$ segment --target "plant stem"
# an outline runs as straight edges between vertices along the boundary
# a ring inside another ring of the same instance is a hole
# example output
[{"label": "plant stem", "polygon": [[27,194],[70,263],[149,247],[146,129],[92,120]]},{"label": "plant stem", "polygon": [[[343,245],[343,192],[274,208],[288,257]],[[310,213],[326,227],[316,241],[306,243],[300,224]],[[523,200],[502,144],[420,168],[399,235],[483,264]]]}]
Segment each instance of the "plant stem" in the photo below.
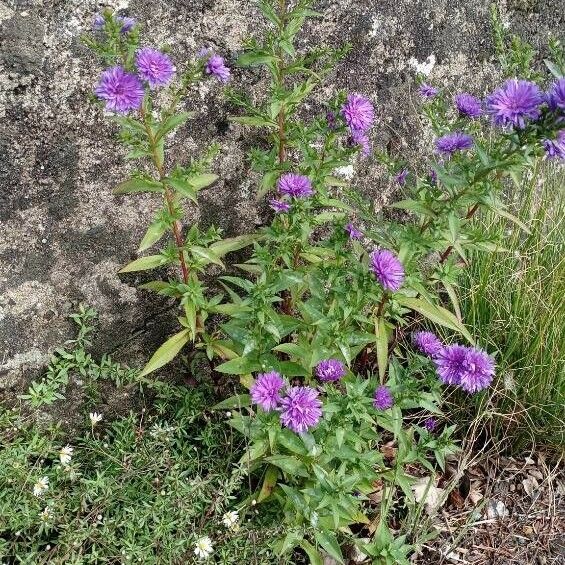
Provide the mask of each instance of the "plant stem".
[{"label": "plant stem", "polygon": [[[453,246],[450,246],[441,254],[439,263],[442,264],[446,261],[450,254],[453,249]],[[477,211],[479,207],[479,203],[475,203],[468,211],[465,217],[465,219],[470,219]]]},{"label": "plant stem", "polygon": [[[284,106],[281,106],[277,117],[278,129],[278,161],[280,165],[286,160],[285,139],[285,113]],[[284,65],[284,51],[280,46],[278,50],[277,75],[277,87],[282,88],[284,84],[284,74],[285,70]],[[287,9],[286,4],[286,0],[279,0],[280,33],[282,34],[284,30]]]},{"label": "plant stem", "polygon": [[[152,160],[154,165],[157,170],[159,176],[159,180],[163,183],[164,189],[164,197],[170,216],[174,216],[174,198],[171,191],[164,182],[165,176],[164,169],[157,153],[157,144],[152,130],[147,118],[144,107],[142,106],[140,112],[148,138],[152,154]],[[185,259],[183,248],[182,226],[179,220],[174,220],[172,226],[172,230],[176,246],[178,250],[179,259],[182,273],[182,279],[186,285],[188,282],[188,270]]]}]

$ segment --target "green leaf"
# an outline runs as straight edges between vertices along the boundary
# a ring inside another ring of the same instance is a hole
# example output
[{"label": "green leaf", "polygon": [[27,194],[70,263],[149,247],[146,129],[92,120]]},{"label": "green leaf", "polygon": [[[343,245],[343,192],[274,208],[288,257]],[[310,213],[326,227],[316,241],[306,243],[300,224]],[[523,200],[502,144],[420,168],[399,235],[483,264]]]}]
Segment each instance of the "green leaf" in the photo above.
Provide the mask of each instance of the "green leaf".
[{"label": "green leaf", "polygon": [[303,548],[307,555],[310,561],[310,565],[325,565],[322,557],[316,548],[306,540],[302,540],[299,545]]},{"label": "green leaf", "polygon": [[260,116],[230,116],[229,119],[234,122],[249,126],[266,127],[276,127],[275,122],[270,119]]},{"label": "green leaf", "polygon": [[280,432],[277,437],[277,442],[284,447],[284,448],[297,455],[307,455],[307,450],[303,443],[297,435],[291,431],[283,428]]},{"label": "green leaf", "polygon": [[316,531],[315,534],[315,538],[316,540],[328,554],[338,561],[339,564],[344,564],[344,560],[342,552],[340,547],[334,534],[330,532]]},{"label": "green leaf", "polygon": [[453,285],[446,281],[442,281],[443,285],[447,292],[455,311],[455,314],[459,322],[462,322],[462,316],[458,299],[456,291]]},{"label": "green leaf", "polygon": [[210,173],[204,173],[197,175],[191,175],[186,179],[189,184],[197,191],[210,185],[214,183],[218,179],[218,175]]},{"label": "green leaf", "polygon": [[384,317],[379,317],[375,322],[375,335],[377,358],[378,367],[380,382],[384,383],[385,376],[388,362],[388,336]]},{"label": "green leaf", "polygon": [[185,329],[170,338],[158,348],[144,368],[139,376],[144,376],[158,369],[171,361],[190,340],[189,330]]},{"label": "green leaf", "polygon": [[277,467],[273,465],[269,465],[266,470],[261,489],[256,499],[258,503],[259,503],[268,498],[271,494],[273,490],[276,485],[279,474],[279,471]]},{"label": "green leaf", "polygon": [[246,407],[251,405],[251,398],[249,394],[238,394],[233,396],[218,403],[211,408],[213,410],[238,409],[242,407]]},{"label": "green leaf", "polygon": [[190,335],[193,342],[196,338],[196,328],[197,316],[196,307],[194,303],[189,298],[184,304],[184,309],[186,318],[190,331]]},{"label": "green leaf", "polygon": [[408,210],[424,215],[429,216],[434,216],[434,213],[430,210],[422,203],[418,201],[411,199],[405,199],[407,200],[402,200],[389,205],[389,207]]},{"label": "green leaf", "polygon": [[544,59],[544,63],[553,76],[558,79],[562,78],[564,75],[565,69],[560,68],[553,62],[547,59]]},{"label": "green leaf", "polygon": [[164,190],[162,183],[148,179],[140,178],[132,178],[128,180],[120,183],[113,190],[114,194],[121,194],[143,192],[163,192]]},{"label": "green leaf", "polygon": [[164,223],[160,221],[152,223],[149,227],[140,244],[138,250],[140,252],[144,251],[150,247],[158,241],[159,241],[166,231],[168,226]]},{"label": "green leaf", "polygon": [[155,281],[150,281],[146,283],[139,285],[138,288],[145,289],[160,293],[161,292],[167,290],[171,288],[171,284],[164,281],[157,280]]},{"label": "green leaf", "polygon": [[456,317],[456,316],[441,306],[437,306],[421,298],[410,297],[396,293],[395,298],[401,305],[418,312],[433,322],[458,332],[462,334],[471,344],[474,344],[474,340],[468,331],[460,321]]},{"label": "green leaf", "polygon": [[244,248],[258,240],[261,236],[254,234],[242,235],[235,237],[223,239],[214,243],[209,246],[209,249],[213,251],[217,257],[222,257],[231,252]]},{"label": "green leaf", "polygon": [[250,51],[239,56],[237,60],[236,64],[243,67],[252,66],[263,64],[274,63],[279,59],[273,55],[272,55]]},{"label": "green leaf", "polygon": [[218,372],[230,374],[242,375],[254,372],[260,370],[262,367],[260,362],[248,359],[247,357],[237,357],[221,364],[214,369]]},{"label": "green leaf", "polygon": [[308,478],[309,474],[305,464],[301,460],[294,456],[278,455],[273,455],[264,459],[290,475]]},{"label": "green leaf", "polygon": [[182,113],[173,115],[168,117],[165,121],[161,123],[155,135],[155,141],[159,141],[162,137],[185,122],[191,117],[195,116],[195,112],[182,112]]},{"label": "green leaf", "polygon": [[340,186],[344,187],[349,186],[349,182],[340,178],[333,176],[329,175],[331,176],[326,176],[324,179],[324,183],[328,185],[329,186]]},{"label": "green leaf", "polygon": [[216,264],[224,268],[226,267],[223,263],[211,249],[198,246],[191,246],[189,250],[194,255],[201,258],[206,260],[210,263]]},{"label": "green leaf", "polygon": [[152,269],[166,264],[168,260],[165,256],[161,255],[152,255],[140,258],[133,261],[121,269],[118,273],[123,273],[139,271]]},{"label": "green leaf", "polygon": [[183,197],[187,198],[191,200],[195,203],[197,203],[197,196],[195,188],[189,184],[187,180],[179,178],[167,177],[165,180],[166,183],[172,187]]},{"label": "green leaf", "polygon": [[509,220],[519,226],[523,231],[529,235],[531,234],[530,229],[518,218],[509,212],[501,208],[495,207],[488,207],[492,212]]},{"label": "green leaf", "polygon": [[249,465],[253,461],[262,457],[266,453],[268,449],[268,445],[267,441],[263,440],[256,440],[242,456],[239,461],[239,465],[243,463]]}]

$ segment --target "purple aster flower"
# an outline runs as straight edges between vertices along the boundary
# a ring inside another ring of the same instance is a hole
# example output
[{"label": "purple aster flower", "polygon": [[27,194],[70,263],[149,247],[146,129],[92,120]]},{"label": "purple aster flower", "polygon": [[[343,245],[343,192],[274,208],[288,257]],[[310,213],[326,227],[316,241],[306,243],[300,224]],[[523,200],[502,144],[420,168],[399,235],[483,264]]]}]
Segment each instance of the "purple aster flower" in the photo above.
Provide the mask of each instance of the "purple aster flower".
[{"label": "purple aster flower", "polygon": [[329,129],[334,130],[336,129],[337,125],[335,113],[331,111],[327,111],[326,116],[326,121]]},{"label": "purple aster flower", "polygon": [[120,32],[123,34],[125,34],[132,30],[136,22],[135,19],[134,19],[130,17],[118,16],[117,15],[116,20],[122,26]]},{"label": "purple aster flower", "polygon": [[139,76],[144,80],[148,82],[151,89],[168,84],[171,80],[175,70],[172,62],[169,56],[157,50],[150,48],[143,48],[137,52],[136,59],[136,64]]},{"label": "purple aster flower", "polygon": [[368,99],[361,95],[356,93],[352,93],[347,96],[347,100],[343,105],[341,109],[341,113],[347,125],[352,132],[359,132],[364,133],[372,126],[374,119],[374,111],[372,103]]},{"label": "purple aster flower", "polygon": [[355,227],[352,223],[348,223],[345,227],[344,229],[348,234],[350,239],[354,239],[356,240],[362,238],[363,234],[362,232]]},{"label": "purple aster flower", "polygon": [[285,384],[280,374],[276,372],[270,372],[268,373],[259,374],[250,390],[252,402],[259,405],[266,412],[273,410],[279,405],[281,401],[280,390]]},{"label": "purple aster flower", "polygon": [[437,425],[437,422],[435,418],[431,417],[429,417],[423,422],[423,426],[428,432],[432,432],[436,429]]},{"label": "purple aster flower", "polygon": [[286,173],[280,177],[277,183],[278,189],[281,194],[285,194],[297,198],[305,198],[313,195],[314,193],[310,179],[306,176],[292,173]]},{"label": "purple aster flower", "polygon": [[332,381],[336,381],[342,378],[346,373],[346,368],[343,363],[339,360],[335,359],[328,359],[320,362],[316,367],[316,374],[318,378],[322,381],[327,382]]},{"label": "purple aster flower", "polygon": [[208,60],[205,67],[205,72],[214,76],[221,82],[224,83],[229,82],[231,74],[229,68],[225,64],[224,58],[217,54],[213,54]]},{"label": "purple aster flower", "polygon": [[440,353],[443,347],[441,342],[434,333],[427,331],[417,331],[412,334],[412,341],[415,347],[421,352],[430,357],[435,357]]},{"label": "purple aster flower", "polygon": [[435,185],[437,182],[437,172],[434,170],[436,169],[430,169],[429,175],[430,183],[430,184]]},{"label": "purple aster flower", "polygon": [[481,101],[477,98],[467,93],[462,93],[455,96],[455,104],[460,114],[466,116],[470,118],[477,118],[481,116],[483,112],[482,107]]},{"label": "purple aster flower", "polygon": [[439,93],[438,89],[426,83],[422,83],[419,88],[419,92],[422,97],[426,99],[430,99],[434,97]]},{"label": "purple aster flower", "polygon": [[93,29],[99,31],[103,29],[105,25],[105,20],[103,16],[99,13],[97,13],[94,18],[93,25]]},{"label": "purple aster flower", "polygon": [[350,146],[358,146],[361,148],[361,152],[362,156],[366,157],[371,154],[371,148],[369,139],[366,133],[359,130],[352,130],[349,138],[348,142]]},{"label": "purple aster flower", "polygon": [[434,359],[436,370],[441,381],[445,384],[457,385],[461,383],[461,378],[466,369],[465,362],[467,354],[467,348],[457,344],[454,344],[443,347]]},{"label": "purple aster flower", "polygon": [[437,151],[445,155],[451,155],[456,152],[470,149],[473,145],[473,140],[471,136],[462,132],[457,131],[444,135],[436,140],[436,147]]},{"label": "purple aster flower", "polygon": [[475,348],[467,348],[466,355],[463,364],[464,369],[461,375],[460,384],[461,388],[470,393],[474,393],[482,390],[488,387],[492,382],[495,372],[495,366],[493,358],[483,351]]},{"label": "purple aster flower", "polygon": [[501,126],[513,126],[524,129],[527,119],[536,120],[540,117],[540,106],[544,102],[544,98],[539,88],[535,83],[524,80],[510,79],[506,83],[487,98],[487,108],[495,124]]},{"label": "purple aster flower", "polygon": [[547,95],[547,100],[549,108],[553,111],[559,109],[563,112],[565,112],[565,78],[561,78],[554,82],[550,90]]},{"label": "purple aster flower", "polygon": [[303,433],[318,423],[322,415],[322,403],[318,398],[319,392],[313,388],[305,386],[294,386],[287,389],[287,396],[283,397],[280,405],[281,419],[281,423],[286,427],[298,433]]},{"label": "purple aster flower", "polygon": [[394,291],[398,290],[401,286],[404,280],[405,275],[403,266],[394,253],[389,250],[383,249],[373,251],[370,255],[370,269],[384,289]]},{"label": "purple aster flower", "polygon": [[560,159],[565,159],[565,130],[559,131],[555,140],[548,140],[550,139],[543,140],[543,143],[546,154],[549,159],[559,158]]},{"label": "purple aster flower", "polygon": [[381,385],[376,388],[374,395],[373,406],[378,410],[385,410],[390,408],[394,405],[394,400],[392,395],[388,387]]},{"label": "purple aster flower", "polygon": [[108,69],[102,73],[101,79],[95,90],[96,95],[101,99],[106,101],[106,109],[112,111],[120,113],[126,113],[140,108],[144,95],[144,91],[142,83],[136,75],[128,73],[120,66],[116,66]]},{"label": "purple aster flower", "polygon": [[213,54],[213,50],[211,48],[207,47],[202,47],[197,53],[197,57],[202,58],[208,58]]},{"label": "purple aster flower", "polygon": [[409,171],[406,169],[402,169],[400,172],[395,175],[395,181],[401,186],[405,184],[406,179],[409,175]]},{"label": "purple aster flower", "polygon": [[284,201],[275,199],[270,199],[269,202],[270,207],[277,213],[285,213],[289,212],[291,208],[290,204]]}]

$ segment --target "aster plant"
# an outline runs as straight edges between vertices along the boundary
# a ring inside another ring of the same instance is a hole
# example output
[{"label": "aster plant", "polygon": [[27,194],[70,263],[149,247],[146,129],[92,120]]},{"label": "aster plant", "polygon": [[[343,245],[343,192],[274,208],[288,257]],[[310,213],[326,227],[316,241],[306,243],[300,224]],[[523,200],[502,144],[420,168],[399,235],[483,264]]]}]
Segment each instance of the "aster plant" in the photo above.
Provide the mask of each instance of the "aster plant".
[{"label": "aster plant", "polygon": [[140,163],[140,168],[116,186],[114,193],[119,194],[155,193],[161,196],[162,204],[142,239],[138,251],[145,252],[162,242],[169,233],[169,240],[157,254],[145,255],[128,264],[119,272],[130,273],[166,267],[174,268],[175,275],[167,280],[158,280],[145,283],[141,287],[179,300],[183,313],[179,319],[182,329],[159,348],[144,368],[142,375],[150,373],[172,360],[185,345],[201,339],[205,332],[204,323],[209,314],[220,308],[221,296],[208,297],[199,276],[211,263],[223,267],[222,258],[227,253],[249,244],[253,235],[221,240],[220,231],[213,227],[204,232],[194,225],[187,229],[182,225],[186,201],[196,205],[198,192],[214,183],[218,176],[208,171],[217,149],[213,146],[201,157],[187,164],[171,163],[166,153],[167,136],[185,124],[196,112],[186,110],[191,87],[208,78],[214,78],[223,83],[229,79],[230,73],[221,56],[205,49],[182,70],[177,70],[171,56],[165,51],[140,44],[139,25],[134,20],[106,11],[94,17],[94,34],[84,38],[85,43],[99,55],[108,68],[102,72],[93,93],[120,129],[119,140],[129,151],[125,158]]}]

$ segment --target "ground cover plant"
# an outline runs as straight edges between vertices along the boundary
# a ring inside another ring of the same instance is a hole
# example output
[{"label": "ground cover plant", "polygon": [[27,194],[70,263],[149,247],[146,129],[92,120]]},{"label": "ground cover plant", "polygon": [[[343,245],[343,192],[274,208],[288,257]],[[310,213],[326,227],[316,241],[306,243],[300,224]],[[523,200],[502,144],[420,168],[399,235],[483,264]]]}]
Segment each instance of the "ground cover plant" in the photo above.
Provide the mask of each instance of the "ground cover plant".
[{"label": "ground cover plant", "polygon": [[[303,118],[302,105],[339,63],[348,48],[298,51],[295,40],[306,19],[317,15],[308,1],[258,3],[266,24],[259,38],[250,38],[236,64],[266,74],[268,87],[259,100],[228,86],[224,95],[233,108],[232,121],[257,130],[262,142],[248,154],[261,198],[266,198],[273,211],[272,221],[257,233],[222,239],[218,230],[182,226],[184,201],[197,202],[197,192],[213,183],[213,149],[189,164],[172,164],[166,153],[167,135],[189,120],[191,86],[208,77],[229,85],[230,71],[221,57],[205,48],[180,72],[166,53],[140,44],[139,24],[106,11],[95,19],[95,32],[85,40],[106,65],[94,94],[120,128],[119,138],[140,169],[117,185],[117,194],[151,192],[162,198],[163,208],[150,224],[138,251],[144,253],[170,236],[159,253],[142,256],[122,269],[122,273],[168,267],[171,278],[144,283],[143,288],[180,300],[182,329],[153,353],[142,371],[129,371],[107,359],[97,362],[86,353],[93,312],[85,308],[75,316],[81,332],[71,348],[58,350],[45,378],[21,398],[35,408],[61,399],[71,371],[80,373],[91,383],[102,377],[149,392],[147,411],[107,425],[93,404],[85,434],[67,446],[56,431],[45,437],[16,413],[2,412],[7,474],[13,485],[1,499],[8,516],[0,531],[7,557],[82,563],[104,560],[159,562],[214,559],[219,562],[322,562],[328,555],[340,564],[359,552],[375,564],[409,563],[410,556],[435,534],[424,527],[423,508],[433,514],[450,488],[438,488],[439,477],[460,451],[442,401],[446,391],[481,400],[500,379],[501,343],[466,321],[456,282],[489,254],[506,253],[504,230],[482,230],[475,221],[482,212],[503,219],[520,242],[532,236],[532,227],[510,212],[504,200],[508,178],[520,183],[543,159],[562,160],[565,155],[563,121],[565,86],[559,57],[547,65],[552,74],[509,78],[484,100],[465,92],[445,92],[419,78],[422,109],[437,140],[424,170],[412,170],[377,148],[378,109],[361,93],[339,92],[312,119]],[[213,405],[205,379],[193,389],[162,382],[156,372],[189,346],[209,360],[217,378],[240,382],[237,393]],[[336,170],[374,154],[396,180],[403,198],[376,212]],[[248,247],[243,263],[226,264],[227,253]],[[245,516],[264,531],[260,541],[242,520]],[[213,460],[224,455],[232,473],[216,469]],[[211,263],[228,271],[215,277],[203,274]]]}]

